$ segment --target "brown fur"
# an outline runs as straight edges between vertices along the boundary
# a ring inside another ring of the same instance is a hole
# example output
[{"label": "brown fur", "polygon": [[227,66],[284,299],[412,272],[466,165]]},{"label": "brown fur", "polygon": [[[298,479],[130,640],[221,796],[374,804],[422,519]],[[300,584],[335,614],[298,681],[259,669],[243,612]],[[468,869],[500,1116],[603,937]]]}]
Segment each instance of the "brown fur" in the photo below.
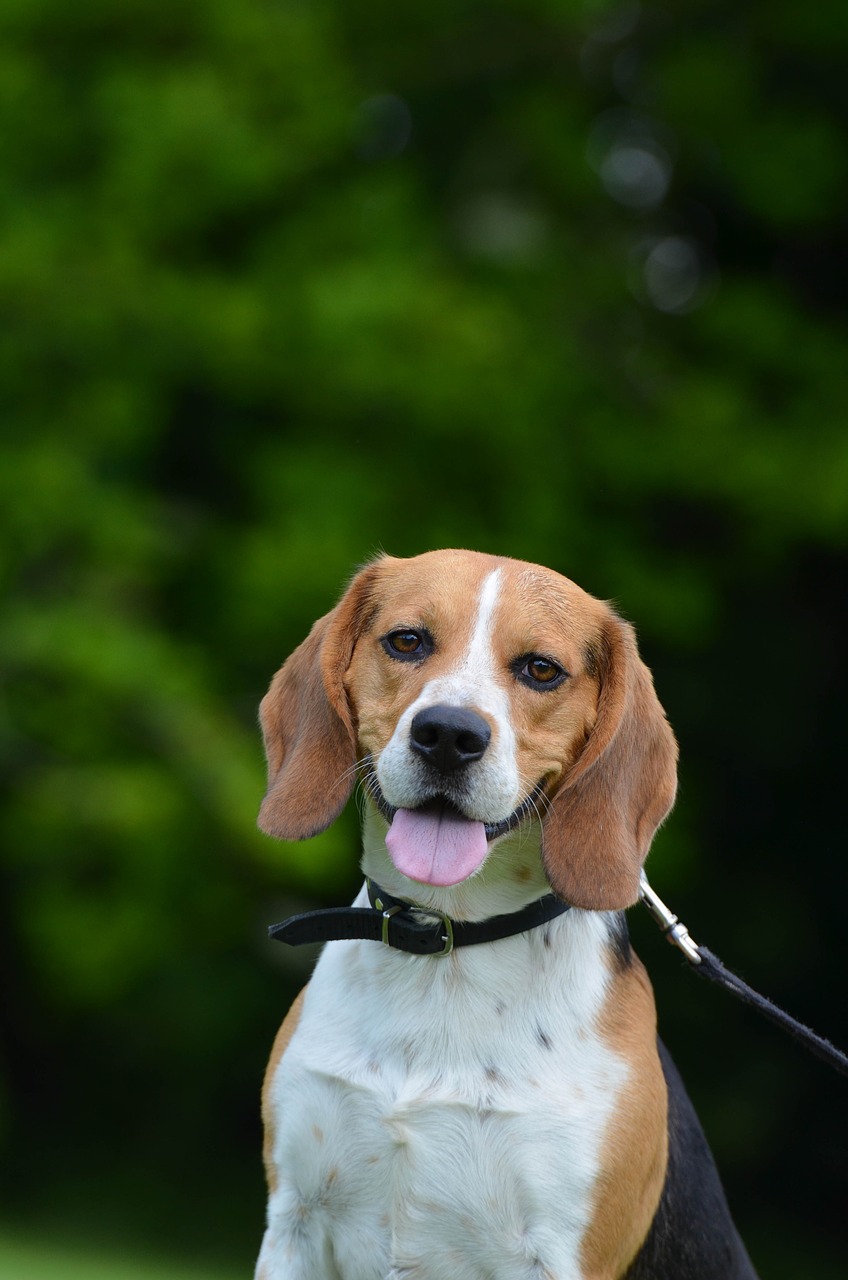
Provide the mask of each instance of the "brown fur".
[{"label": "brown fur", "polygon": [[602,1016],[600,1031],[614,1053],[628,1063],[631,1073],[630,1082],[622,1089],[601,1160],[603,1172],[598,1184],[595,1216],[583,1241],[581,1263],[585,1280],[616,1280],[623,1276],[644,1241],[657,1210],[664,1183],[668,1158],[667,1093],[657,1049],[655,1006],[650,982],[642,964],[634,956],[630,968],[615,976]]},{"label": "brown fur", "polygon": [[677,744],[654,690],[652,676],[639,658],[633,629],[609,610],[602,626],[599,663],[600,691],[596,724],[586,747],[556,793],[543,835],[543,857],[554,890],[574,905],[593,910],[621,909],[638,901],[640,870],[657,828],[672,807],[676,791]]},{"label": "brown fur", "polygon": [[355,723],[343,686],[343,677],[366,619],[370,587],[379,574],[379,563],[360,571],[337,607],[315,623],[309,635],[277,673],[259,709],[268,766],[268,788],[260,810],[259,825],[266,833],[285,839],[306,839],[326,829],[338,816],[351,793],[355,779]]}]

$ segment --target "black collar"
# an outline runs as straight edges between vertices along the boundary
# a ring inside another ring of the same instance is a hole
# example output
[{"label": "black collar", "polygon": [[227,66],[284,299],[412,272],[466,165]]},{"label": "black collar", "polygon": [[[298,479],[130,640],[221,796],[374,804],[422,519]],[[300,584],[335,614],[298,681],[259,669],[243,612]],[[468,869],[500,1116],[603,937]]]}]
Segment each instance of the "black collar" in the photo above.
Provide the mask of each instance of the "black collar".
[{"label": "black collar", "polygon": [[568,910],[570,905],[549,893],[516,912],[499,915],[480,922],[455,921],[443,914],[425,910],[405,901],[393,897],[369,879],[367,885],[371,908],[343,907],[313,911],[293,916],[269,929],[269,937],[293,946],[314,942],[323,942],[346,939],[365,939],[383,942],[390,947],[415,954],[446,955],[456,947],[482,944],[522,933],[548,922]]}]

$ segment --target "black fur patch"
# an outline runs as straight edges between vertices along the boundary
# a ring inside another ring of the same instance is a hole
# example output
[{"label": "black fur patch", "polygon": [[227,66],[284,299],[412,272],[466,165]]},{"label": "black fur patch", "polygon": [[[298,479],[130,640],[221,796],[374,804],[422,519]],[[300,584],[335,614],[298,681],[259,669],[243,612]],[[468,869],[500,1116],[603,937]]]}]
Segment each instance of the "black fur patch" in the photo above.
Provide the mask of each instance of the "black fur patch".
[{"label": "black fur patch", "polygon": [[608,926],[610,941],[614,956],[617,972],[624,972],[632,965],[633,956],[626,917],[624,912],[617,912],[609,918]]}]

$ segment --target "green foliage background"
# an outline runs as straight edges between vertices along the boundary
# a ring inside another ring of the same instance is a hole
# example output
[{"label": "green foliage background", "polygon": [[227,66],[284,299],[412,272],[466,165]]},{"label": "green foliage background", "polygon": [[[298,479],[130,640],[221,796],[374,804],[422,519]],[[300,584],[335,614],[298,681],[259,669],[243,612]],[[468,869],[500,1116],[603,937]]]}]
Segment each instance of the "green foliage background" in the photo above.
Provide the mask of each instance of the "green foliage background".
[{"label": "green foliage background", "polygon": [[[5,1213],[35,1231],[230,1260],[248,1275],[263,1221],[256,1095],[271,1037],[307,963],[272,953],[264,927],[294,905],[344,901],[356,888],[355,814],[306,846],[280,847],[253,831],[264,775],[254,710],[271,674],[364,558],[460,544],[541,561],[564,572],[632,617],[682,746],[682,798],[652,857],[653,881],[703,939],[754,983],[845,1044],[844,678],[848,528],[845,146],[848,9],[839,3],[553,0],[385,4],[378,0],[82,0],[6,0],[0,15],[0,281],[2,422],[0,658],[2,1063],[0,1125]],[[844,1275],[845,1088],[773,1032],[695,983],[638,918],[632,927],[657,984],[663,1031],[693,1089],[743,1230],[765,1278]]]}]

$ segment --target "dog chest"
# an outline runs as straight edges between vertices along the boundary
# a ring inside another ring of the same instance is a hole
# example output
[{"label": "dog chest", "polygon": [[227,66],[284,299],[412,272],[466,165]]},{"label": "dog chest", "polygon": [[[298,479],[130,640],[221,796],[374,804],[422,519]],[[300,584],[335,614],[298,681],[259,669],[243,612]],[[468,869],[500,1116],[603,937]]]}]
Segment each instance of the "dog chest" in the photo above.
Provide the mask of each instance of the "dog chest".
[{"label": "dog chest", "polygon": [[539,936],[506,940],[497,970],[470,952],[441,961],[388,954],[371,943],[343,943],[327,947],[310,986],[302,1020],[273,1080],[277,1185],[270,1205],[268,1242],[308,1259],[306,1275],[381,1278],[393,1274],[426,1277],[544,1277],[577,1280],[582,1239],[591,1220],[605,1134],[627,1068],[597,1035],[596,1022],[607,979],[600,957],[598,921],[571,921],[570,965]]}]

